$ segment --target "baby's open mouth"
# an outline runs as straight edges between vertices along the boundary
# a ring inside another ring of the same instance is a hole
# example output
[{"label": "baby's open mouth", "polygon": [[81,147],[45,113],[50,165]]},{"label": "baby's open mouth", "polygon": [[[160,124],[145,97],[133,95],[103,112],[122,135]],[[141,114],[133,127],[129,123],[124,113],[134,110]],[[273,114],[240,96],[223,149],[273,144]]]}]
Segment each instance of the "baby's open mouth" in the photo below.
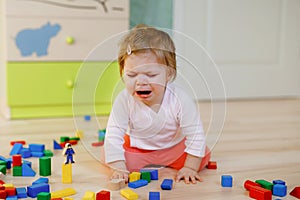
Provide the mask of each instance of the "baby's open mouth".
[{"label": "baby's open mouth", "polygon": [[139,95],[148,95],[152,92],[150,90],[146,90],[144,91],[137,91],[135,92]]}]

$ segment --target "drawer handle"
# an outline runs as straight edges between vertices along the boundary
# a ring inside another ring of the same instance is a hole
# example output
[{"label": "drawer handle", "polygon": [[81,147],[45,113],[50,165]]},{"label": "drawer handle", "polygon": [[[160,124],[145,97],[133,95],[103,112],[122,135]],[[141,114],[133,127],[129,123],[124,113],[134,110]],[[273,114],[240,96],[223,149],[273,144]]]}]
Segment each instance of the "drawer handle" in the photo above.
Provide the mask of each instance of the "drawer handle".
[{"label": "drawer handle", "polygon": [[73,37],[70,36],[66,38],[66,42],[69,46],[70,45],[74,44],[75,40]]},{"label": "drawer handle", "polygon": [[66,83],[66,87],[70,89],[74,88],[74,81],[70,80],[69,79]]}]

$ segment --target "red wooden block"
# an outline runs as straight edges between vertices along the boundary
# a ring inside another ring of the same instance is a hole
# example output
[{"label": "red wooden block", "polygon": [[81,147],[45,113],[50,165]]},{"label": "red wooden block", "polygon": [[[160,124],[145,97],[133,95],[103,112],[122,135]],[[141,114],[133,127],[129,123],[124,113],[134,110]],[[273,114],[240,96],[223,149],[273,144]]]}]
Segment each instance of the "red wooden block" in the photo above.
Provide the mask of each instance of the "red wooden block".
[{"label": "red wooden block", "polygon": [[27,144],[25,143],[27,142],[23,140],[20,140],[16,141],[11,141],[10,144],[11,145],[13,146],[15,143],[19,143],[23,145]]},{"label": "red wooden block", "polygon": [[6,183],[2,180],[0,180],[0,185],[2,185]]},{"label": "red wooden block", "polygon": [[246,190],[250,190],[252,188],[250,187],[258,186],[256,187],[261,187],[260,184],[257,183],[250,180],[246,180],[244,183],[244,187]]},{"label": "red wooden block", "polygon": [[252,186],[254,187],[251,187],[249,191],[249,195],[250,197],[255,199],[258,200],[272,200],[272,192],[269,190],[265,189],[261,187],[256,186]]},{"label": "red wooden block", "polygon": [[217,169],[217,162],[213,161],[209,161],[206,167],[208,168],[206,169]]},{"label": "red wooden block", "polygon": [[289,193],[290,195],[295,197],[299,199],[300,199],[300,186],[296,187]]},{"label": "red wooden block", "polygon": [[99,192],[96,194],[96,200],[110,200],[110,192],[108,191],[103,190]]},{"label": "red wooden block", "polygon": [[7,195],[5,191],[6,190],[0,190],[0,199],[6,199]]},{"label": "red wooden block", "polygon": [[7,196],[15,196],[16,194],[16,188],[5,188],[5,193],[6,191]]},{"label": "red wooden block", "polygon": [[94,142],[93,141],[92,146],[96,147],[105,145],[104,144],[103,140],[102,142]]},{"label": "red wooden block", "polygon": [[19,154],[15,154],[17,155],[13,155],[12,158],[12,162],[13,166],[22,166],[22,156]]}]

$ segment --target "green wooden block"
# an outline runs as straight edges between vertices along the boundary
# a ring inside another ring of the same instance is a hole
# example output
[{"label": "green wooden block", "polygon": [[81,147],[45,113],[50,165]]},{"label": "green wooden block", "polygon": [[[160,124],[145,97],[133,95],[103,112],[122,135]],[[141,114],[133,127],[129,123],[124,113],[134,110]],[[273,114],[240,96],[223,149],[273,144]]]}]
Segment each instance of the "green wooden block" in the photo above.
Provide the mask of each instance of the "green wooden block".
[{"label": "green wooden block", "polygon": [[39,160],[39,174],[42,176],[47,176],[51,175],[51,157],[49,157],[43,156],[45,157],[40,157]]},{"label": "green wooden block", "polygon": [[141,172],[141,179],[149,181],[148,182],[149,184],[151,181],[151,173],[149,172]]},{"label": "green wooden block", "polygon": [[81,139],[78,137],[71,137],[70,140],[74,140],[79,141]]},{"label": "green wooden block", "polygon": [[38,192],[37,199],[38,200],[50,200],[51,198],[51,194],[47,192],[40,192],[39,194]]},{"label": "green wooden block", "polygon": [[22,176],[22,166],[14,166],[13,169],[13,176]]},{"label": "green wooden block", "polygon": [[0,172],[2,172],[2,174],[6,175],[6,165],[0,165]]},{"label": "green wooden block", "polygon": [[272,191],[273,187],[273,183],[269,182],[265,180],[256,180],[255,182],[261,185],[261,187],[263,187],[264,188]]},{"label": "green wooden block", "polygon": [[53,152],[50,150],[44,150],[44,156],[49,157],[53,157]]},{"label": "green wooden block", "polygon": [[70,137],[66,136],[62,136],[61,135],[60,140],[61,143],[66,142],[70,140]]}]

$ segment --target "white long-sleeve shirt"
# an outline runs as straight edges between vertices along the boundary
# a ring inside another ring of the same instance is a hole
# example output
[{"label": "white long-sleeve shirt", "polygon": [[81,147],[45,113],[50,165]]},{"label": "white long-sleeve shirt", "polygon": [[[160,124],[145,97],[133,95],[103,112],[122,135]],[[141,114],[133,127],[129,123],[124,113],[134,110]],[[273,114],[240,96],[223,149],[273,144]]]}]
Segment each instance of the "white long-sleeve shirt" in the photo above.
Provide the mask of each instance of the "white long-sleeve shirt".
[{"label": "white long-sleeve shirt", "polygon": [[186,152],[194,156],[203,157],[205,153],[205,138],[202,124],[199,112],[195,103],[183,90],[174,84],[168,84],[164,96],[163,101],[158,112],[153,111],[152,109],[143,103],[137,100],[124,89],[117,97],[114,102],[112,110],[108,121],[104,149],[105,147],[105,157],[106,163],[108,163],[119,160],[125,160],[123,147],[124,139],[124,134],[130,134],[130,146],[148,150],[158,150],[171,147],[177,144],[185,138]]}]

